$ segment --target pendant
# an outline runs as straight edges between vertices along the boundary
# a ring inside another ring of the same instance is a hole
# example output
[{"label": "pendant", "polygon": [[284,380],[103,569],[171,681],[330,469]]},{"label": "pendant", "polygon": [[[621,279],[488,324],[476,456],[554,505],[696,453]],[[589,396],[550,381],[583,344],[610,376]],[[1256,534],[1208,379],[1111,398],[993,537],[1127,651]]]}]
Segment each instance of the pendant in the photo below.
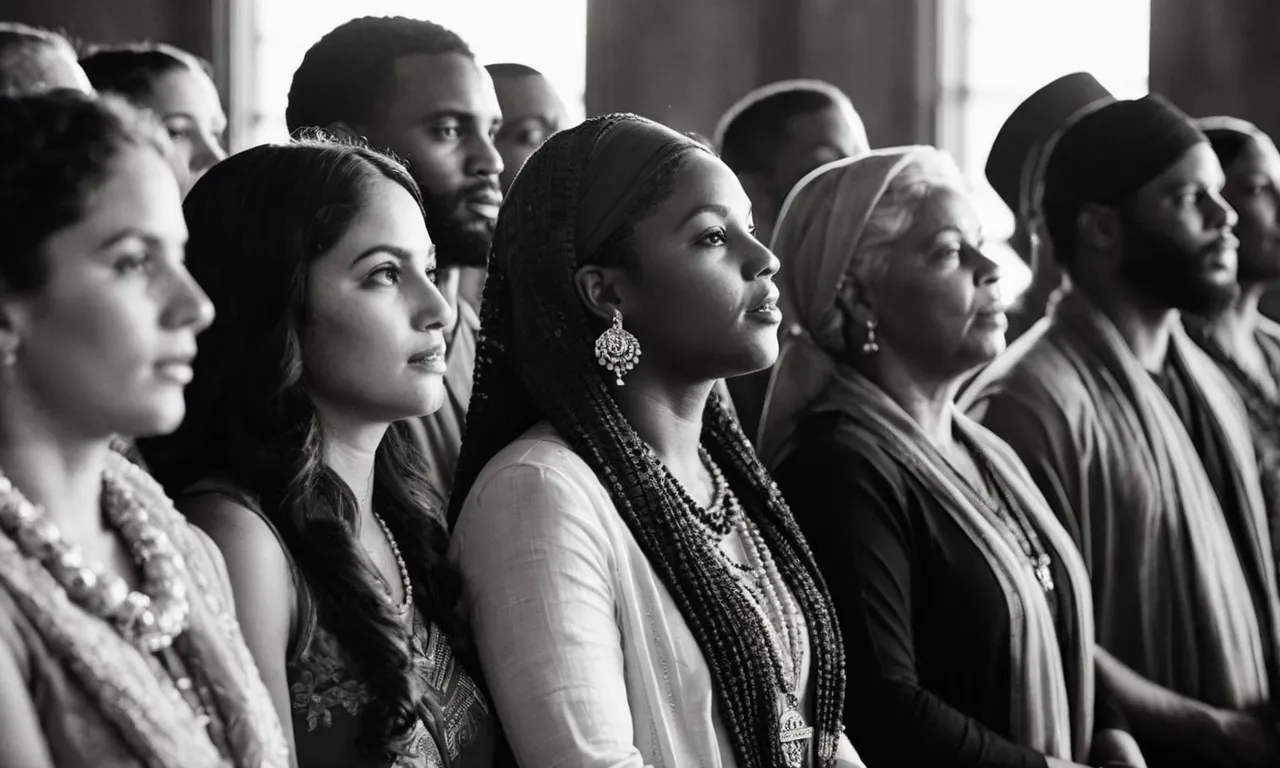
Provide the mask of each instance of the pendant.
[{"label": "pendant", "polygon": [[1046,555],[1040,555],[1036,560],[1034,566],[1034,573],[1046,593],[1054,591],[1055,587],[1050,566],[1050,558]]},{"label": "pendant", "polygon": [[[786,768],[803,768],[808,751],[808,744],[813,735],[814,729],[806,725],[805,721],[795,705],[789,701],[787,708],[780,717],[780,740]],[[794,700],[792,696],[788,700]]]}]

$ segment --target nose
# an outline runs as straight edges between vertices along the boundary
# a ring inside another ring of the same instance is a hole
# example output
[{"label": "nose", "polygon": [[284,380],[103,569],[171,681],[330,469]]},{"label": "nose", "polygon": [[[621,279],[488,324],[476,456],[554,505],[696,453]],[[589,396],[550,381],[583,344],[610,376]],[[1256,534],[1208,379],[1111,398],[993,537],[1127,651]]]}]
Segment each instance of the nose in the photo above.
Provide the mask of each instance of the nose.
[{"label": "nose", "polygon": [[424,274],[417,284],[413,295],[411,323],[416,330],[440,330],[451,326],[455,320],[456,312],[433,281]]},{"label": "nose", "polygon": [[478,130],[468,148],[467,171],[469,175],[497,178],[505,169],[504,163],[493,137]]},{"label": "nose", "polygon": [[973,260],[975,284],[980,287],[987,286],[997,283],[1001,277],[1001,268],[998,262],[985,254],[981,249],[967,245],[963,247]]},{"label": "nose", "polygon": [[193,148],[190,160],[190,172],[193,180],[197,178],[212,166],[226,158],[226,152],[216,140],[204,131],[200,131],[193,143]]},{"label": "nose", "polygon": [[770,249],[754,237],[746,237],[744,241],[749,252],[748,256],[745,262],[745,268],[747,279],[753,279],[772,278],[780,269],[780,261]]},{"label": "nose", "polygon": [[1234,209],[1219,192],[1216,191],[1204,197],[1206,206],[1205,217],[1210,229],[1227,229],[1234,228],[1238,221],[1238,214]]},{"label": "nose", "polygon": [[167,305],[161,319],[164,327],[171,330],[186,329],[199,333],[209,327],[215,318],[216,312],[213,304],[207,295],[183,265],[178,263],[173,271],[172,279],[167,282],[170,288]]}]

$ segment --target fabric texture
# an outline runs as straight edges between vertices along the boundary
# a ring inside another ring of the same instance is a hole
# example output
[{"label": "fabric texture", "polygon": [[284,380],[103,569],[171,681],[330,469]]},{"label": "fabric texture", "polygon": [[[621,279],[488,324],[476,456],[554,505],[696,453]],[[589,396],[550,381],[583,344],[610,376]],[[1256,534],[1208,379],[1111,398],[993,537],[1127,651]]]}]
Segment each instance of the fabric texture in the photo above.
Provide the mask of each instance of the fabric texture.
[{"label": "fabric texture", "polygon": [[[1213,412],[1230,449],[1243,493],[1241,513],[1251,544],[1237,552],[1223,509],[1184,425],[1156,383],[1129,350],[1116,328],[1077,290],[1063,298],[1052,318],[1042,321],[1010,357],[999,359],[968,388],[960,403],[1015,449],[1084,555],[1092,581],[1098,642],[1125,664],[1157,684],[1213,705],[1241,709],[1270,700],[1265,643],[1274,643],[1254,609],[1242,560],[1255,560],[1266,573],[1274,574],[1274,563],[1262,562],[1266,524],[1244,409],[1217,368],[1176,325],[1168,354],[1178,356],[1195,381],[1197,394]],[[1266,602],[1275,607],[1274,591]]]},{"label": "fabric texture", "polygon": [[30,675],[28,685],[56,764],[70,768],[144,766],[151,768],[282,768],[290,764],[287,745],[276,713],[236,622],[227,577],[213,558],[216,550],[187,525],[157,484],[118,453],[109,452],[106,466],[131,482],[130,489],[158,527],[171,539],[187,563],[186,586],[191,606],[188,629],[174,641],[173,652],[211,718],[206,728],[177,688],[178,681],[156,654],[142,654],[110,625],[73,603],[44,566],[24,556],[12,539],[0,533],[0,647],[0,652],[21,652]]}]

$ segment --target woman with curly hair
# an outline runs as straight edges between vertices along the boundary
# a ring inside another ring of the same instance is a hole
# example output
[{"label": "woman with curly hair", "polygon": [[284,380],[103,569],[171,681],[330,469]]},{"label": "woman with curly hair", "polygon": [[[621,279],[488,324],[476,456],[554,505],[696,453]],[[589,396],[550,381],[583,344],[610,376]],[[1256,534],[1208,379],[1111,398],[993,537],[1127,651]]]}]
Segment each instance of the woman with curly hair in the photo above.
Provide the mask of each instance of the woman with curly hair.
[{"label": "woman with curly hair", "polygon": [[777,354],[776,258],[754,238],[748,198],[730,170],[698,142],[634,115],[609,115],[556,134],[532,155],[514,181],[499,217],[484,295],[475,385],[449,512],[457,519],[450,555],[462,571],[464,598],[486,679],[515,755],[524,768],[559,766],[740,766],[752,768],[862,765],[841,731],[843,654],[830,599],[791,515],[739,428],[712,391],[716,380],[768,367]]},{"label": "woman with curly hair", "polygon": [[299,766],[490,766],[496,731],[487,704],[467,670],[464,633],[454,615],[458,582],[444,559],[446,532],[438,510],[431,507],[421,457],[404,422],[431,412],[443,402],[444,338],[453,313],[434,284],[434,248],[423,219],[418,189],[401,165],[367,148],[309,139],[287,145],[256,147],[218,164],[191,190],[184,206],[190,232],[189,267],[216,305],[219,317],[203,338],[184,424],[172,438],[142,445],[145,457],[191,519],[209,533],[225,553],[246,637],[291,734]]},{"label": "woman with curly hair", "polygon": [[166,166],[167,141],[160,130],[124,103],[67,92],[0,98],[0,226],[6,234],[0,278],[0,765],[28,768],[283,768],[290,764],[284,734],[233,614],[231,591],[221,556],[212,542],[182,519],[156,482],[109,447],[114,436],[167,434],[181,423],[197,336],[214,317],[210,303],[183,265],[184,226],[177,183]]}]

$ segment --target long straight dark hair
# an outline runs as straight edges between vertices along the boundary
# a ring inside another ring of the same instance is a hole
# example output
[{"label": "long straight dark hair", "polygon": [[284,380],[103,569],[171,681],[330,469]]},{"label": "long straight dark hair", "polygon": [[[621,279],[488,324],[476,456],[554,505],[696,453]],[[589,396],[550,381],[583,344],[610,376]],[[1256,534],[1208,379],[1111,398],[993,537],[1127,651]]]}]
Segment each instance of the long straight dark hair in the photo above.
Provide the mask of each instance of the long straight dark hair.
[{"label": "long straight dark hair", "polygon": [[[193,383],[186,389],[187,418],[174,435],[142,442],[143,453],[155,474],[175,498],[200,478],[223,479],[255,501],[280,534],[326,624],[348,655],[373,698],[363,715],[360,744],[373,754],[384,754],[416,719],[409,637],[378,584],[377,574],[353,533],[359,507],[351,490],[324,461],[326,439],[313,402],[304,386],[301,348],[307,279],[311,264],[334,246],[366,203],[366,190],[381,179],[397,183],[422,204],[415,184],[400,164],[365,147],[314,138],[286,145],[263,145],[236,155],[213,167],[193,188],[183,203],[189,229],[188,268],[213,301],[218,318],[201,337]],[[389,430],[376,453],[373,504],[392,531],[410,571],[418,609],[448,633],[463,661],[470,659],[464,631],[454,612],[459,582],[444,558],[448,535],[422,470],[423,457],[402,422]]]}]

